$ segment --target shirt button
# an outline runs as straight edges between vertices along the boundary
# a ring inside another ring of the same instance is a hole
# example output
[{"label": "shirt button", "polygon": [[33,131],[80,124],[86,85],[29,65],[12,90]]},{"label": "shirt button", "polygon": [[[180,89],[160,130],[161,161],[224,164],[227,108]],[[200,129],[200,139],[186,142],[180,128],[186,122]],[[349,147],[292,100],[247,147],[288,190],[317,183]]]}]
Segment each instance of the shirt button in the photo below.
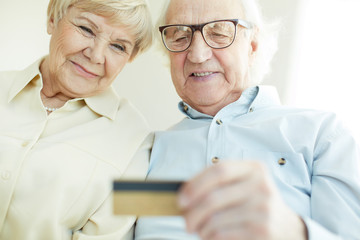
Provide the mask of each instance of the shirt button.
[{"label": "shirt button", "polygon": [[22,143],[22,147],[24,147],[28,146],[30,142],[29,141],[25,141]]},{"label": "shirt button", "polygon": [[2,179],[5,180],[9,180],[11,176],[11,173],[8,171],[3,171],[1,175]]},{"label": "shirt button", "polygon": [[215,164],[216,164],[220,161],[218,157],[213,157],[212,159],[212,163]]},{"label": "shirt button", "polygon": [[217,119],[219,120],[216,120],[217,125],[221,125],[223,122],[222,123],[221,119]]},{"label": "shirt button", "polygon": [[249,110],[249,112],[253,112],[254,110],[254,108],[252,106]]},{"label": "shirt button", "polygon": [[186,113],[188,110],[188,106],[186,105],[184,105],[183,108]]},{"label": "shirt button", "polygon": [[278,160],[278,164],[281,165],[285,165],[286,163],[286,159],[285,158],[281,158]]}]

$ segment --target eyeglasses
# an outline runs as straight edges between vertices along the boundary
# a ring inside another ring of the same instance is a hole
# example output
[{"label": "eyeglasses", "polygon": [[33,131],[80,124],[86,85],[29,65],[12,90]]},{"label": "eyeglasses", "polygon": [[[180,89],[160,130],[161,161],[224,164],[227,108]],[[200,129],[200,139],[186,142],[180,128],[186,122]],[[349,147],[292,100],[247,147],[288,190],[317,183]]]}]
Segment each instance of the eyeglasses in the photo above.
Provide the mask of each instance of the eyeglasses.
[{"label": "eyeglasses", "polygon": [[161,32],[162,40],[165,46],[169,51],[174,52],[181,52],[186,50],[190,47],[195,31],[200,31],[204,40],[209,47],[216,49],[220,49],[229,47],[234,41],[236,35],[237,29],[237,24],[244,28],[249,29],[253,26],[250,23],[244,20],[238,19],[227,19],[225,20],[218,20],[205,23],[201,24],[189,25],[183,24],[179,24],[160,26],[159,31]]}]

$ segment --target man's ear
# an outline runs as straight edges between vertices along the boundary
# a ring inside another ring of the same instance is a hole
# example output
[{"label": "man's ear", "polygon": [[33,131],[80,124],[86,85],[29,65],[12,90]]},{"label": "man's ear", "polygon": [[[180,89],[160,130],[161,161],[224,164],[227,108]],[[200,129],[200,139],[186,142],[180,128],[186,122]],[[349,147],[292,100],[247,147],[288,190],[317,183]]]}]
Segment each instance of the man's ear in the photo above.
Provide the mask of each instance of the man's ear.
[{"label": "man's ear", "polygon": [[54,18],[53,17],[49,17],[47,24],[47,32],[49,35],[53,35],[52,34],[55,28]]},{"label": "man's ear", "polygon": [[249,54],[250,64],[252,64],[253,63],[256,56],[256,55],[258,48],[258,37],[259,31],[257,27],[255,26],[252,30],[251,36],[250,39],[250,43]]}]

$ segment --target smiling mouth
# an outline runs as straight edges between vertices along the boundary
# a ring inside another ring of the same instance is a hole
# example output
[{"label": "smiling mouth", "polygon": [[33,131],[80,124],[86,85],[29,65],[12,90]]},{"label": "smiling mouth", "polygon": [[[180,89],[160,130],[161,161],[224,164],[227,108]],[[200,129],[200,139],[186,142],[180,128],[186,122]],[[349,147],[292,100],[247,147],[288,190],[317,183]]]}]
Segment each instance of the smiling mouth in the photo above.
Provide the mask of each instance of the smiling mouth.
[{"label": "smiling mouth", "polygon": [[84,77],[93,78],[98,77],[98,75],[88,71],[88,70],[83,67],[75,62],[71,61],[80,74],[84,76]]},{"label": "smiling mouth", "polygon": [[203,72],[199,73],[192,73],[191,76],[200,77],[208,76],[214,73],[212,72]]}]

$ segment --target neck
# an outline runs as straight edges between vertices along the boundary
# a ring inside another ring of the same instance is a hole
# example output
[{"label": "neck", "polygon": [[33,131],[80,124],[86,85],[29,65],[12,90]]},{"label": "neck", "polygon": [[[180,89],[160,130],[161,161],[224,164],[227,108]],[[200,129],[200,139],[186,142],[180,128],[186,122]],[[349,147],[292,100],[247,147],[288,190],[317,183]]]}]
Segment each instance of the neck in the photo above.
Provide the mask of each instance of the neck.
[{"label": "neck", "polygon": [[59,108],[63,106],[67,101],[69,99],[65,99],[60,95],[59,97],[59,94],[49,97],[45,94],[43,90],[41,90],[40,95],[41,95],[41,99],[43,103],[44,106],[48,108]]},{"label": "neck", "polygon": [[57,89],[54,78],[51,78],[51,76],[49,68],[49,60],[47,56],[41,64],[40,67],[41,76],[42,74],[43,87],[40,93],[42,101],[44,106],[51,108],[58,108],[64,105],[70,98],[66,96],[59,91]]}]

